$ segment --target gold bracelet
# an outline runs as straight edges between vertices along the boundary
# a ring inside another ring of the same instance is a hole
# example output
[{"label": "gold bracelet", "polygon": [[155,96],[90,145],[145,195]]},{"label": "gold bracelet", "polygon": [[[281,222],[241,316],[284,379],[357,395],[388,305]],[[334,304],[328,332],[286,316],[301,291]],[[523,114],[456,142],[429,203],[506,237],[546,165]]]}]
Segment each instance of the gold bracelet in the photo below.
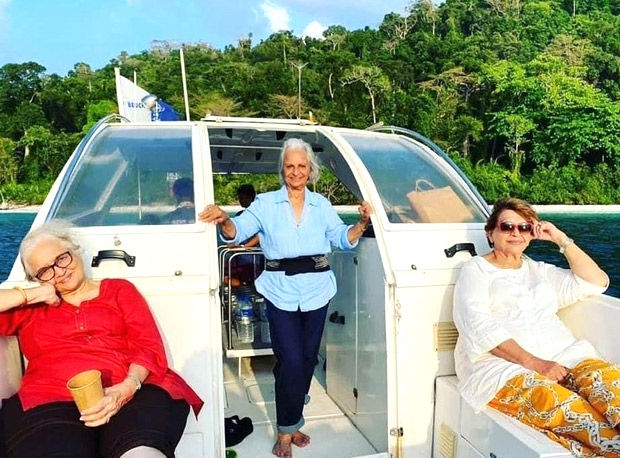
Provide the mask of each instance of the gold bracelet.
[{"label": "gold bracelet", "polygon": [[23,298],[23,302],[19,305],[20,307],[23,306],[27,305],[28,301],[28,298],[26,293],[24,289],[18,286],[16,286],[12,288],[20,292]]}]

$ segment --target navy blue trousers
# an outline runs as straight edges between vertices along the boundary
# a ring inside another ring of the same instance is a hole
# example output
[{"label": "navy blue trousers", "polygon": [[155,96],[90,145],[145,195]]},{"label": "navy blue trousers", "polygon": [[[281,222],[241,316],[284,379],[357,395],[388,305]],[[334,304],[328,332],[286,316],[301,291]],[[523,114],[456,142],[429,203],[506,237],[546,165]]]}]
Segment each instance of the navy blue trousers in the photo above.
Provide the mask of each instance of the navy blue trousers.
[{"label": "navy blue trousers", "polygon": [[300,311],[290,312],[279,309],[270,302],[266,300],[272,347],[277,360],[273,371],[275,378],[275,392],[278,433],[294,433],[304,425],[303,410],[316,364],[328,306],[326,305],[316,310],[305,312]]}]

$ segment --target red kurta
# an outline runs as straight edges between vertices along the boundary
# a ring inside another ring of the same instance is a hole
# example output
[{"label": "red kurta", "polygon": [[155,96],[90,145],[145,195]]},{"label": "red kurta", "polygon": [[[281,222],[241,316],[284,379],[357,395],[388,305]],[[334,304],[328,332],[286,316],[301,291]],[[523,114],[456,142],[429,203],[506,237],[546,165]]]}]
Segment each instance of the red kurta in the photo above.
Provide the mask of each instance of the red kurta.
[{"label": "red kurta", "polygon": [[140,364],[151,372],[145,382],[156,385],[167,391],[173,399],[185,399],[193,408],[196,416],[204,403],[180,376],[168,368],[162,340],[150,310],[144,298],[130,282],[120,279],[103,279],[100,286],[100,293],[96,298],[85,301],[78,308],[64,301],[58,306],[36,305],[16,308],[0,313],[0,335],[18,335],[22,351],[29,362],[18,393],[24,410],[54,401],[72,401],[71,395],[66,387],[67,380],[79,372],[92,369],[100,369],[104,388],[121,382],[126,378],[130,363]]}]

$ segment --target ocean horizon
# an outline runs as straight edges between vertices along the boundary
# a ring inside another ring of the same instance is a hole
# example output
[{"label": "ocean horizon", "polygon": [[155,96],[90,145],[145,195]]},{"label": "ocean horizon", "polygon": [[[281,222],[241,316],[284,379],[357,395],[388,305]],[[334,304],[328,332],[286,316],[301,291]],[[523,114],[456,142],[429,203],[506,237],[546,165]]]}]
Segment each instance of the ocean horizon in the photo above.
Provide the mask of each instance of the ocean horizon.
[{"label": "ocean horizon", "polygon": [[[578,245],[598,262],[602,269],[606,271],[610,277],[610,286],[607,292],[610,296],[620,297],[620,269],[617,261],[620,257],[620,242],[615,236],[615,228],[620,227],[620,205],[616,205],[613,212],[609,206],[577,206],[536,206],[542,217],[552,222],[574,239]],[[16,259],[19,244],[28,231],[36,215],[38,209],[29,211],[24,209],[0,211],[0,281],[5,281]],[[553,244],[537,241],[533,241],[525,253],[534,259],[551,263],[568,269],[568,263]],[[357,206],[335,206],[344,217],[357,212]],[[237,206],[225,207],[231,211],[240,208]],[[596,212],[593,207],[598,207]]]}]

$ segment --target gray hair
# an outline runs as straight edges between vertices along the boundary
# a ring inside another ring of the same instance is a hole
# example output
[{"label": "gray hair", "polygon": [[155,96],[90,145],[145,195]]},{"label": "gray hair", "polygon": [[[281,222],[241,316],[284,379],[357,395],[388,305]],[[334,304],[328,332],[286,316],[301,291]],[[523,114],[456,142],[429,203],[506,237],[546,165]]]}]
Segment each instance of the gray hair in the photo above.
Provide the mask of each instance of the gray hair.
[{"label": "gray hair", "polygon": [[20,258],[28,279],[33,280],[36,273],[31,271],[30,266],[25,261],[41,242],[48,240],[55,240],[74,254],[80,253],[80,247],[75,240],[75,235],[72,231],[73,227],[69,222],[62,220],[53,220],[45,223],[29,232],[24,238],[20,245],[19,252]]},{"label": "gray hair", "polygon": [[291,138],[284,143],[280,154],[278,163],[279,171],[279,176],[281,184],[285,184],[283,169],[284,159],[285,153],[289,150],[296,149],[305,150],[310,169],[309,176],[309,181],[315,184],[318,179],[320,174],[320,164],[310,144],[298,138]]}]

